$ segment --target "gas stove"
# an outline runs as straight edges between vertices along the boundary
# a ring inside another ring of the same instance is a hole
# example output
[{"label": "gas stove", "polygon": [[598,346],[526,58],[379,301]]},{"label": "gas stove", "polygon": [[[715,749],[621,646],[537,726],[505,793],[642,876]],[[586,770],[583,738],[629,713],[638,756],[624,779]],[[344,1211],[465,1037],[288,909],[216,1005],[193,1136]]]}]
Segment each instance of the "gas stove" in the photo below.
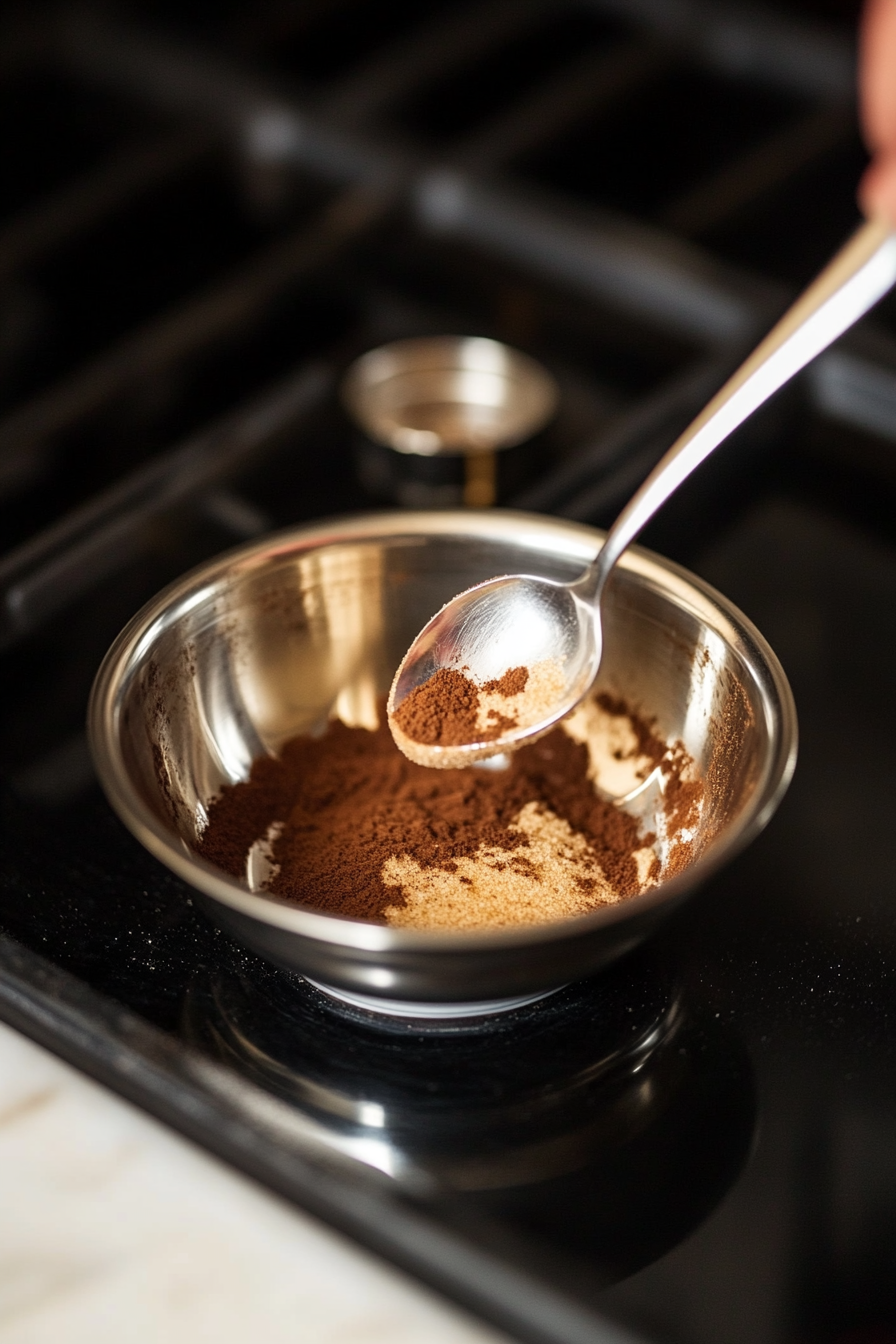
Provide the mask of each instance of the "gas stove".
[{"label": "gas stove", "polygon": [[874,1342],[896,1339],[896,1080],[896,925],[889,835],[896,554],[896,302],[886,301],[704,466],[643,538],[717,586],[754,620],[780,656],[796,693],[803,740],[795,783],[771,827],[636,958],[511,1014],[450,1024],[384,1019],[334,1001],[243,951],[196,912],[189,889],[145,853],[114,817],[94,781],[83,728],[87,693],[103,653],[124,622],[167,581],[217,551],[278,526],[395,503],[395,477],[377,468],[338,401],[338,380],[358,354],[395,338],[462,333],[501,339],[542,362],[560,386],[559,416],[501,471],[498,502],[605,525],[672,438],[857,221],[853,191],[864,160],[853,107],[855,5],[806,0],[763,10],[702,0],[442,0],[422,7],[403,0],[298,0],[207,7],[125,3],[5,13],[0,64],[5,133],[0,193],[0,623],[3,831],[0,1016],[194,1139],[525,1341]]}]

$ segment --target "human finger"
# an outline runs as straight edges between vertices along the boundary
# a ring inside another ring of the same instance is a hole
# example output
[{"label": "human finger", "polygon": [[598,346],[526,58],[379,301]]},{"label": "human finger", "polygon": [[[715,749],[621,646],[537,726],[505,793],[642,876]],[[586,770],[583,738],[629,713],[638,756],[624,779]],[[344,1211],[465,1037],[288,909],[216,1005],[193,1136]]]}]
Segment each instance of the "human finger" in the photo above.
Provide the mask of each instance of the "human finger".
[{"label": "human finger", "polygon": [[866,0],[860,33],[860,99],[862,122],[866,142],[872,152],[890,149],[896,150],[896,0]]}]

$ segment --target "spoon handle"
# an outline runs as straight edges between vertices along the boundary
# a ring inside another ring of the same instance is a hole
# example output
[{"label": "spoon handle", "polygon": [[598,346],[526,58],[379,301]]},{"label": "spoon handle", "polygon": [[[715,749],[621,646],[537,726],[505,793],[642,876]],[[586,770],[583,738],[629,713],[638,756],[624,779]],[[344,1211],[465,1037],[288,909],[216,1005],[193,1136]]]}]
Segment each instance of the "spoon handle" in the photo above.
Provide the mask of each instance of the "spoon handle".
[{"label": "spoon handle", "polygon": [[616,519],[597,558],[575,586],[580,595],[597,603],[616,561],[660,507],[682,483],[753,412],[869,310],[896,283],[896,236],[888,222],[873,220],[863,224],[666,453]]}]

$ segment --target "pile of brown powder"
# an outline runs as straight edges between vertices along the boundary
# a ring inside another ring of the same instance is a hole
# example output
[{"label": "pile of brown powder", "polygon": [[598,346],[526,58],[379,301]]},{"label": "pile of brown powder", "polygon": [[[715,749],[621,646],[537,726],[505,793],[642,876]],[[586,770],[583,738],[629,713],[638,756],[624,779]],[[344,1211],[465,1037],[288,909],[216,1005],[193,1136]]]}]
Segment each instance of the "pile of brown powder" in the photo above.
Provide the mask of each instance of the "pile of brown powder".
[{"label": "pile of brown powder", "polygon": [[[561,728],[513,755],[507,769],[432,770],[412,763],[397,750],[384,720],[375,732],[333,721],[321,737],[298,737],[286,744],[279,758],[257,759],[246,782],[226,787],[209,808],[209,822],[199,848],[202,857],[239,878],[245,877],[248,851],[278,823],[278,832],[269,845],[274,866],[268,888],[285,899],[354,918],[426,928],[477,928],[546,921],[579,913],[638,894],[658,876],[659,863],[651,847],[657,837],[641,834],[638,820],[601,797],[595,790],[588,744]],[[667,747],[639,722],[636,749],[649,768],[670,760]],[[628,713],[615,702],[606,701],[605,713]]]}]

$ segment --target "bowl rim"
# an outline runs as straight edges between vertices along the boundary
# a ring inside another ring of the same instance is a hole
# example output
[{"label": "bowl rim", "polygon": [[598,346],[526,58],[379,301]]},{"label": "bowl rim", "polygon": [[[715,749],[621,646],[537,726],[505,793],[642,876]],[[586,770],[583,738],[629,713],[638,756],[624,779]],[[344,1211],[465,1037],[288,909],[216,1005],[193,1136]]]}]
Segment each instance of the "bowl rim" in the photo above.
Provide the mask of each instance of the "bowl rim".
[{"label": "bowl rim", "polygon": [[163,588],[133,616],[111,645],[96,674],[88,704],[87,731],[93,762],[107,799],[123,823],[153,856],[200,892],[245,917],[304,938],[362,952],[467,953],[565,941],[679,900],[751,842],[768,823],[789,785],[796,764],[798,737],[796,708],[789,682],[774,651],[751,621],[711,585],[678,564],[642,547],[630,546],[618,563],[623,568],[719,633],[760,686],[771,746],[764,779],[743,820],[724,829],[710,850],[687,869],[639,896],[587,913],[545,923],[477,931],[403,929],[321,912],[252,891],[190,851],[182,839],[177,844],[133,788],[123,757],[119,727],[124,694],[156,637],[201,600],[225,572],[248,574],[277,560],[327,546],[386,537],[408,540],[434,535],[524,541],[536,552],[554,553],[561,539],[570,557],[588,564],[606,536],[601,529],[551,516],[503,510],[419,512],[398,511],[335,517],[292,526],[229,549],[199,564]]}]

